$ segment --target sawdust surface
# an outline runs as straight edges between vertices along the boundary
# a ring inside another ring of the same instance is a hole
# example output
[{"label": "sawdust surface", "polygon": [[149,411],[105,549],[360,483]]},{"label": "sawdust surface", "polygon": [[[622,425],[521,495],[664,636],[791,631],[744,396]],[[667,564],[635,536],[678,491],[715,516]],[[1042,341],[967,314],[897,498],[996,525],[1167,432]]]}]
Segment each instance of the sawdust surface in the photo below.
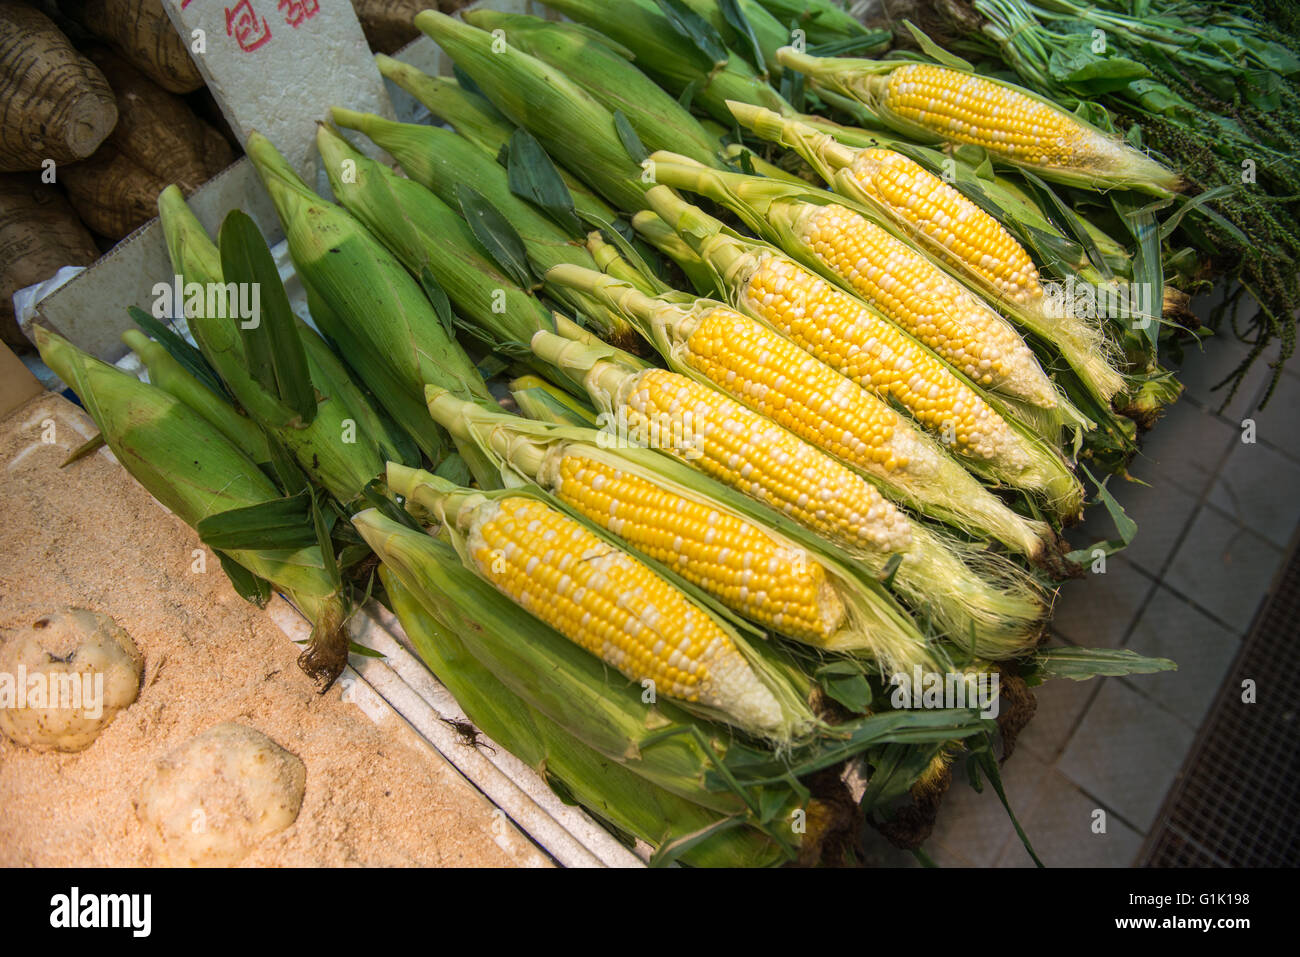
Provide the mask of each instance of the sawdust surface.
[{"label": "sawdust surface", "polygon": [[242,866],[537,866],[547,859],[513,828],[504,827],[489,802],[399,719],[376,723],[340,697],[338,685],[322,697],[294,664],[299,650],[266,615],[236,596],[210,552],[204,574],[193,570],[199,543],[193,531],[167,512],[103,450],[60,470],[60,463],[95,430],[83,412],[59,397],[46,394],[0,421],[0,426],[0,641],[60,605],[84,607],[109,615],[131,634],[146,659],[137,702],[119,714],[88,750],[77,754],[31,753],[0,737],[0,866],[149,866],[155,863],[136,814],[136,803],[153,762],[181,742],[224,721],[239,722],[260,730],[306,763],[306,794],[295,824],[264,841],[242,862]]}]

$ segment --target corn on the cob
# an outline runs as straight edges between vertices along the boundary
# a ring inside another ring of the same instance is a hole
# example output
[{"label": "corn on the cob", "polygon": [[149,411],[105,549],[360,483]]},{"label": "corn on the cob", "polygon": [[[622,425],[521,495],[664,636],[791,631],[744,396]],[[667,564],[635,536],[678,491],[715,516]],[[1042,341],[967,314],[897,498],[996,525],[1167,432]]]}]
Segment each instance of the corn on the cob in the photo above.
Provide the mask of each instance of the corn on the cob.
[{"label": "corn on the cob", "polygon": [[1037,269],[1029,256],[1001,224],[941,180],[901,154],[890,150],[859,150],[849,169],[857,185],[898,223],[949,262],[972,271],[1016,305],[1023,306],[1041,300],[1044,294]]},{"label": "corn on the cob", "polygon": [[723,234],[722,224],[680,200],[669,188],[660,186],[647,195],[661,216],[677,229],[722,278],[731,302],[750,315],[767,323],[800,348],[888,402],[896,402],[975,471],[1040,497],[1062,516],[1074,516],[1082,507],[1082,488],[1057,451],[1018,430],[929,351],[855,297],[834,286],[771,247]]},{"label": "corn on the cob", "polygon": [[[664,694],[648,704],[642,701],[642,689],[615,676],[607,664],[525,611],[470,568],[453,534],[451,543],[400,524],[372,509],[355,515],[352,522],[386,567],[415,595],[427,610],[445,618],[476,659],[510,690],[592,749],[650,782],[704,806],[729,813],[743,812],[745,806],[734,794],[707,787],[704,773],[735,749],[734,736],[691,717]],[[703,733],[702,739],[691,733],[663,737],[661,747],[640,746],[644,738],[673,722]]]},{"label": "corn on the cob", "polygon": [[1058,181],[1090,188],[1135,188],[1163,196],[1182,188],[1180,177],[1123,142],[1021,88],[1002,82],[931,63],[906,63],[815,57],[786,48],[778,52],[780,62],[809,76],[815,88],[828,89],[857,100],[892,127],[913,136],[981,146],[995,156]]},{"label": "corn on the cob", "polygon": [[[997,172],[992,173],[958,154],[951,155],[936,146],[924,146],[898,134],[843,125],[813,114],[793,114],[786,117],[833,137],[844,146],[859,148],[877,148],[904,151],[931,172],[941,171],[944,178],[1001,222],[1016,224],[1019,239],[1029,248],[1036,262],[1058,265],[1061,272],[1074,271],[1089,282],[1101,282],[1105,278],[1092,263],[1087,250],[1049,218],[1048,212],[1015,181]],[[1106,265],[1115,275],[1131,275],[1132,259],[1129,250],[1089,219],[1081,218],[1080,222]]]},{"label": "corn on the cob", "polygon": [[717,592],[716,596],[742,614],[774,630],[811,643],[826,643],[843,625],[846,609],[829,584],[824,569],[797,550],[785,548],[750,523],[708,507],[659,493],[652,483],[616,467],[578,454],[567,454],[554,463],[555,472],[544,477],[559,499],[675,571],[699,587]]},{"label": "corn on the cob", "polygon": [[658,183],[699,193],[734,210],[755,231],[805,265],[856,294],[979,386],[1009,398],[1029,423],[1042,426],[1045,437],[1056,441],[1062,423],[1091,424],[1066,404],[1040,366],[1033,353],[1013,327],[985,303],[906,242],[855,211],[837,203],[816,203],[794,196],[763,178],[711,170],[665,152],[653,156]]},{"label": "corn on the cob", "polygon": [[[104,439],[122,466],[167,508],[192,527],[210,516],[279,499],[280,493],[259,467],[203,416],[172,395],[85,354],[58,335],[38,326],[35,338],[43,360],[72,388],[97,424]],[[299,659],[300,666],[323,689],[330,685],[346,664],[348,641],[344,626],[348,609],[341,585],[328,572],[320,548],[233,550],[228,558],[284,591],[313,623],[312,641]]]},{"label": "corn on the cob", "polygon": [[[741,489],[828,538],[865,551],[888,553],[906,548],[910,538],[907,519],[870,483],[769,420],[691,378],[660,369],[634,371],[602,358],[585,368],[587,390],[606,417],[606,425],[627,429],[641,441],[697,468],[725,484]],[[570,340],[540,332],[531,343],[535,352],[558,368],[568,368],[574,355],[585,361],[591,351]]]},{"label": "corn on the cob", "polygon": [[[337,374],[332,376],[321,364],[322,353],[330,363],[330,352],[311,328],[297,323],[313,388],[320,396],[312,422],[304,423],[275,396],[271,395],[248,371],[244,345],[236,322],[222,308],[214,315],[207,315],[207,303],[200,296],[187,301],[187,324],[202,352],[237,400],[263,427],[270,429],[305,470],[342,503],[350,503],[383,471],[384,459],[373,434],[355,427],[357,420],[352,409],[337,397]],[[173,270],[187,282],[225,289],[220,254],[176,187],[169,187],[159,198],[160,219],[173,257]]]},{"label": "corn on the cob", "polygon": [[529,421],[476,407],[437,390],[429,389],[429,412],[455,436],[474,436],[511,478],[536,483],[568,507],[742,616],[796,640],[826,650],[872,654],[887,670],[934,666],[934,659],[910,619],[874,583],[864,582],[831,557],[820,555],[727,502],[737,496],[649,450],[606,449],[606,433]]},{"label": "corn on the cob", "polygon": [[732,713],[742,726],[771,733],[780,725],[777,701],[760,683],[723,630],[672,586],[627,554],[619,552],[563,514],[535,499],[516,496],[475,507],[469,515],[447,516],[461,522],[478,570],[503,593],[636,682],[649,678],[669,696]]},{"label": "corn on the cob", "polygon": [[602,41],[593,32],[576,24],[544,20],[534,17],[481,8],[464,12],[465,21],[490,33],[501,30],[509,44],[560,71],[611,112],[621,111],[648,151],[671,148],[703,163],[714,165],[719,144],[682,105],[621,54]]},{"label": "corn on the cob", "polygon": [[894,552],[903,558],[894,575],[895,587],[909,603],[931,617],[940,629],[969,643],[971,637],[1000,657],[1022,653],[1035,639],[1046,609],[1032,581],[1004,560],[972,556],[970,565],[953,545],[897,510],[864,478],[769,420],[692,378],[658,369],[636,371],[612,362],[599,350],[540,331],[531,344],[539,356],[572,374],[585,373],[584,386],[602,415],[605,429],[627,430],[620,438],[657,449],[805,527],[881,575]]},{"label": "corn on the cob", "polygon": [[[389,566],[381,565],[378,573],[401,627],[426,665],[439,677],[477,729],[547,779],[560,781],[567,792],[596,815],[658,848],[718,823],[722,814],[669,790],[600,754],[510,689],[474,656],[458,620],[457,609],[446,596],[423,589],[417,596]],[[782,861],[781,847],[751,827],[717,830],[698,845],[689,847],[680,857],[685,864],[703,867],[766,867]],[[699,797],[706,802],[712,797],[696,787]],[[587,715],[587,723],[599,718]],[[682,789],[691,790],[689,780]]]},{"label": "corn on the cob", "polygon": [[766,416],[800,438],[878,481],[890,495],[921,509],[959,520],[963,527],[989,534],[994,530],[1013,547],[1035,558],[1042,553],[1047,529],[1012,512],[898,412],[876,396],[759,321],[711,300],[651,298],[603,277],[571,267],[559,267],[550,274],[556,285],[572,285],[630,319],[678,371],[706,381],[754,411]]},{"label": "corn on the cob", "polygon": [[[1116,350],[1098,325],[1085,318],[1059,314],[1050,307],[1032,262],[1024,251],[995,220],[947,184],[892,151],[852,149],[804,124],[787,120],[771,112],[736,103],[731,105],[739,122],[762,137],[793,149],[813,166],[835,192],[877,216],[930,253],[1014,321],[1056,347],[1093,395],[1106,405],[1125,388],[1125,379],[1113,366]],[[878,189],[858,175],[858,171],[879,172],[882,185]],[[912,184],[913,193],[900,192],[905,179]],[[896,178],[886,170],[900,171]]]},{"label": "corn on the cob", "polygon": [[[516,126],[484,97],[466,90],[451,78],[431,76],[410,65],[382,55],[376,55],[376,61],[382,74],[414,97],[434,115],[453,127],[459,134],[495,161],[509,142]],[[583,182],[563,167],[557,170],[574,198],[575,210],[585,222],[614,222],[618,213]],[[418,180],[419,176],[408,169],[407,173]]]},{"label": "corn on the cob", "polygon": [[414,23],[437,42],[506,116],[536,136],[549,152],[573,171],[581,170],[585,179],[614,205],[632,210],[644,208],[642,171],[619,140],[614,116],[582,88],[550,66],[508,45],[498,52],[493,35],[430,9],[418,14]]},{"label": "corn on the cob", "polygon": [[751,733],[787,743],[811,730],[813,721],[806,709],[788,710],[741,650],[738,636],[648,566],[535,496],[509,490],[491,495],[460,489],[431,475],[394,465],[388,476],[390,487],[423,513],[435,516],[452,530],[463,560],[502,594],[635,682],[652,681],[656,691],[679,701],[700,706]]},{"label": "corn on the cob", "polygon": [[[444,326],[417,283],[391,253],[346,211],[320,198],[307,187],[265,137],[255,133],[248,138],[247,151],[273,201],[287,237],[291,256],[311,301],[325,307],[312,313],[324,332],[339,346],[352,366],[432,460],[442,458],[445,440],[426,414],[420,423],[409,416],[411,398],[422,408],[424,384],[437,383],[466,396],[492,401],[475,365]],[[406,400],[401,406],[383,394],[386,390],[401,394]]]}]

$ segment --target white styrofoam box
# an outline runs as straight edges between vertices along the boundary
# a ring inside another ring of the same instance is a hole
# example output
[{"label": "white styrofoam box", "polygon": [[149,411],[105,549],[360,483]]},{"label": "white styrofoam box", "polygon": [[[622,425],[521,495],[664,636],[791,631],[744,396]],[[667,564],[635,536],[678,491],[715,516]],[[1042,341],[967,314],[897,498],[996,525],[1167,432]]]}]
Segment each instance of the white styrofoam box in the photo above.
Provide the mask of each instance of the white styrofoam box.
[{"label": "white styrofoam box", "polygon": [[[156,219],[146,224],[69,282],[40,301],[35,308],[41,321],[81,348],[106,361],[114,362],[128,351],[119,339],[123,331],[134,327],[126,309],[133,305],[150,312],[154,301],[153,289],[157,283],[171,283],[173,273],[161,227]],[[205,228],[214,237],[226,213],[235,208],[245,210],[272,244],[283,238],[283,232],[273,206],[250,161],[241,159],[208,182],[189,198],[189,205]]]},{"label": "white styrofoam box", "polygon": [[[160,226],[155,219],[132,234],[75,279],[40,301],[36,308],[39,319],[83,349],[106,361],[115,362],[127,352],[120,340],[121,333],[133,325],[126,312],[128,305],[150,310],[154,284],[170,281],[172,272]],[[291,159],[295,154],[315,156],[315,124],[333,104],[392,115],[409,122],[427,122],[429,114],[416,100],[380,76],[368,49],[364,49],[365,68],[357,66],[357,73],[370,79],[360,84],[330,69],[335,52],[296,62],[283,96],[263,99],[257,92],[268,87],[260,81],[249,86],[249,110],[270,107],[284,111],[284,127],[257,126]],[[273,207],[250,162],[242,158],[191,195],[188,202],[204,226],[213,236],[227,212],[238,207],[249,214],[272,245],[284,237]],[[234,38],[234,23],[227,37],[224,10],[235,8],[240,0],[224,0],[225,8],[213,0],[164,0],[175,21],[178,10],[187,16],[209,6],[221,13],[221,37],[228,41],[223,48],[215,44],[219,38],[204,26],[208,52],[195,58],[206,79],[213,83],[210,71],[223,72],[217,50],[229,59],[242,57]],[[450,74],[451,62],[430,38],[421,36],[395,56],[431,74]],[[556,15],[534,0],[487,0],[477,6],[555,19]],[[254,11],[264,7],[272,41],[291,28],[276,29],[269,15],[273,8],[280,17],[290,8],[288,0],[275,7],[271,0],[252,0]],[[320,0],[320,12],[304,23],[312,23],[340,6],[362,37],[349,0]],[[316,176],[316,188],[325,197],[331,196],[323,173]],[[369,80],[378,83],[383,109],[366,104],[376,97]],[[361,149],[370,143],[363,135],[344,132]],[[238,86],[227,86],[231,96],[241,95]],[[233,129],[240,130],[238,122],[227,112]],[[182,35],[193,38],[182,22]]]},{"label": "white styrofoam box", "polygon": [[[318,161],[314,138],[316,123],[328,120],[328,110],[344,95],[348,107],[393,118],[392,105],[350,0],[164,0],[164,6],[180,34],[189,41],[192,57],[241,144],[253,130],[267,136],[308,183],[316,182]],[[382,154],[370,145],[369,152],[377,157]],[[201,39],[204,52],[194,50]]]}]

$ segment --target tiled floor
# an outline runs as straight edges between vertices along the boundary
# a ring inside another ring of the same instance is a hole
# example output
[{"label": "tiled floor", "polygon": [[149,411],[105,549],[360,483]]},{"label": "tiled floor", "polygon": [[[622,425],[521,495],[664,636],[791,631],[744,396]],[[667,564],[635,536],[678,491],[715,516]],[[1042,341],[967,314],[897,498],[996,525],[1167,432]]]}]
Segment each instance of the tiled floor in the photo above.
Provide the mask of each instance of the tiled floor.
[{"label": "tiled floor", "polygon": [[[1038,690],[1039,711],[1002,770],[1009,797],[1038,855],[1047,866],[1129,866],[1135,860],[1221,682],[1298,527],[1300,503],[1300,363],[1286,373],[1265,410],[1257,410],[1269,373],[1261,360],[1227,408],[1222,410],[1224,392],[1210,390],[1245,355],[1245,348],[1226,336],[1185,357],[1180,373],[1187,392],[1149,436],[1130,473],[1147,485],[1113,479],[1109,487],[1140,528],[1131,548],[1107,561],[1106,572],[1064,586],[1052,626],[1057,641],[1084,646],[1125,648],[1178,661],[1178,672],[1083,682],[1054,681]],[[1031,863],[993,792],[976,793],[956,779],[925,851],[940,866],[1027,866]],[[1105,509],[1093,508],[1088,522],[1069,536],[1078,547],[1113,535]],[[911,857],[873,845],[876,863],[908,863]],[[1254,421],[1254,443],[1249,438],[1247,419]]]}]

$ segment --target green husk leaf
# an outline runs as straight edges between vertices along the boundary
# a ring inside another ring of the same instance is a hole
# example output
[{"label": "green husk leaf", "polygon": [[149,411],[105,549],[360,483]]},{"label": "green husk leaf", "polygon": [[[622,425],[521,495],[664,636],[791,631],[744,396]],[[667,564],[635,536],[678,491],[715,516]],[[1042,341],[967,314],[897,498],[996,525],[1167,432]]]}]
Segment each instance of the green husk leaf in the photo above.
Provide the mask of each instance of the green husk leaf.
[{"label": "green husk leaf", "polygon": [[736,0],[718,0],[718,7],[724,19],[746,43],[752,64],[759,74],[767,75],[768,69],[760,43],[748,18]]},{"label": "green husk leaf", "polygon": [[904,19],[903,24],[924,53],[940,64],[969,74],[975,72],[973,65],[968,61],[944,49],[908,19]]},{"label": "green husk leaf", "polygon": [[575,208],[574,198],[550,157],[537,139],[526,130],[519,128],[511,135],[507,158],[507,168],[510,190],[516,195],[541,207],[574,238],[581,237],[583,227]]},{"label": "green husk leaf", "polygon": [[498,266],[521,288],[529,290],[534,284],[526,249],[518,234],[508,220],[480,193],[468,186],[460,183],[457,187],[457,194],[462,214],[476,238]]},{"label": "green husk leaf", "polygon": [[468,465],[459,453],[453,453],[445,458],[433,472],[438,476],[461,486],[468,486],[473,478]]},{"label": "green husk leaf", "polygon": [[97,434],[72,450],[59,467],[64,468],[93,453],[107,444],[102,434]]},{"label": "green husk leaf", "polygon": [[224,572],[239,596],[259,608],[264,608],[271,598],[272,586],[268,581],[256,575],[241,565],[224,552],[217,549],[216,554]]},{"label": "green husk leaf", "polygon": [[166,325],[136,306],[128,306],[128,314],[144,333],[161,344],[183,368],[218,396],[230,399],[230,393],[200,351],[186,341]]},{"label": "green husk leaf", "polygon": [[1037,654],[1032,660],[1032,670],[1026,678],[1032,686],[1048,680],[1067,678],[1078,682],[1100,676],[1122,676],[1134,674],[1148,674],[1177,670],[1177,664],[1170,659],[1141,656],[1131,649],[1086,648],[1065,647],[1047,649]]},{"label": "green husk leaf", "polygon": [[198,522],[196,530],[204,543],[215,550],[227,550],[299,549],[317,544],[317,536],[312,520],[312,492],[303,492],[298,494],[212,515]]},{"label": "green husk leaf", "polygon": [[621,110],[616,110],[613,115],[616,131],[623,146],[634,161],[639,164],[644,162],[648,158],[649,154],[629,120]]},{"label": "green husk leaf", "polygon": [[421,286],[432,305],[439,320],[450,338],[456,335],[456,322],[454,310],[444,289],[426,265],[421,269],[419,277]]},{"label": "green husk leaf", "polygon": [[707,64],[707,69],[711,70],[726,63],[729,57],[724,41],[711,24],[687,7],[679,0],[654,0],[657,5],[676,32],[690,40]]},{"label": "green husk leaf", "polygon": [[286,294],[273,258],[260,232],[251,217],[239,210],[232,210],[223,221],[218,238],[223,279],[227,283],[254,285],[259,291],[260,313],[252,327],[241,323],[248,366],[255,380],[298,415],[303,424],[310,424],[316,417],[317,404],[305,353]]}]

